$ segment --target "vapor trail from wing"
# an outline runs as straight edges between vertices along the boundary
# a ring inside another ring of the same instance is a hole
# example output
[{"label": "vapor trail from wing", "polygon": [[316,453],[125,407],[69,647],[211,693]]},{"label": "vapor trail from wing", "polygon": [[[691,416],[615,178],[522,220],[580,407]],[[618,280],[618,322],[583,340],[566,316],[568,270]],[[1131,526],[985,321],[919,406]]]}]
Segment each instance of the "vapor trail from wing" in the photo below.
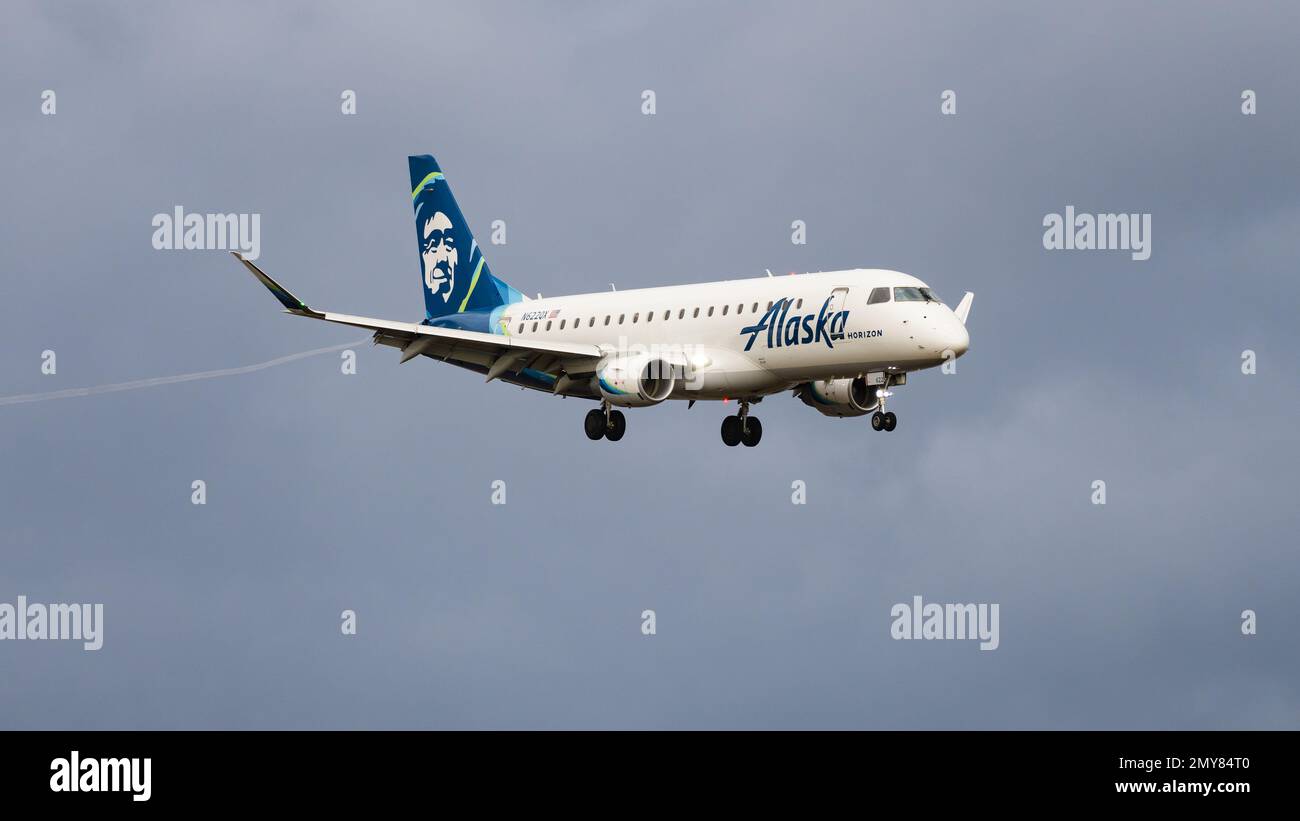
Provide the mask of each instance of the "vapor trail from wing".
[{"label": "vapor trail from wing", "polygon": [[306,358],[358,346],[368,341],[368,337],[356,341],[287,355],[252,365],[143,379],[105,385],[66,389],[57,391],[0,397],[0,406],[4,406],[133,390],[171,384],[247,374]]}]

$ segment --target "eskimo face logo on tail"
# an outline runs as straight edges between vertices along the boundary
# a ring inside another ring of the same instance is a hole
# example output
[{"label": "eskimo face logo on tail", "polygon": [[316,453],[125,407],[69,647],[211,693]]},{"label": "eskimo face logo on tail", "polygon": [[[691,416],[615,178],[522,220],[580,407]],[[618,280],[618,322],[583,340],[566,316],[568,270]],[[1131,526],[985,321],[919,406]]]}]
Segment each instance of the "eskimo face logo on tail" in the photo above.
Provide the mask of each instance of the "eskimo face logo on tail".
[{"label": "eskimo face logo on tail", "polygon": [[834,348],[833,340],[843,338],[849,311],[828,311],[832,298],[828,296],[817,314],[788,316],[793,300],[784,298],[774,303],[757,324],[741,328],[740,335],[749,335],[744,350],[749,351],[761,332],[766,331],[766,346],[770,348],[822,342],[830,349]]},{"label": "eskimo face logo on tail", "polygon": [[443,212],[434,210],[430,206],[428,218],[417,221],[420,226],[420,243],[423,274],[426,287],[432,294],[441,296],[445,302],[449,300],[455,288],[455,274],[459,259],[457,239],[454,235],[452,222]]}]

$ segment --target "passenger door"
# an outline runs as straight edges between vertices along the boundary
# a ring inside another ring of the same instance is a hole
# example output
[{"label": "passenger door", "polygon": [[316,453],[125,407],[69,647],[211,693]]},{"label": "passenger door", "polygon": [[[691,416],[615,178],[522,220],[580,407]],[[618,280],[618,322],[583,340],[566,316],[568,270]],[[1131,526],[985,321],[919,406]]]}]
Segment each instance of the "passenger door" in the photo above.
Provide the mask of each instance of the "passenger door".
[{"label": "passenger door", "polygon": [[[849,287],[838,287],[833,290],[831,296],[830,303],[827,309],[827,315],[832,316],[843,310],[847,303]],[[842,339],[845,336],[842,329],[830,337],[834,340]]]}]

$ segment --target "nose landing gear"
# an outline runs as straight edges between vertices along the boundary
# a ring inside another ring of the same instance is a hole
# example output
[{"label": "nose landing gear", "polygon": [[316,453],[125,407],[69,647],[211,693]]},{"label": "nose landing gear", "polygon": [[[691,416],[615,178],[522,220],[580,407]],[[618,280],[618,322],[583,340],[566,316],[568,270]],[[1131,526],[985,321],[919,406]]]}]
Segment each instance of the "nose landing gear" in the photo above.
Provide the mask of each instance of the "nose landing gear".
[{"label": "nose landing gear", "polygon": [[871,423],[873,430],[894,431],[897,422],[896,415],[892,412],[887,412],[883,413],[878,411],[872,415]]},{"label": "nose landing gear", "polygon": [[874,431],[892,431],[896,428],[897,418],[893,412],[885,412],[886,399],[891,393],[888,389],[892,381],[892,377],[887,376],[884,385],[879,389],[877,394],[879,403],[877,411],[872,415],[871,424]]}]

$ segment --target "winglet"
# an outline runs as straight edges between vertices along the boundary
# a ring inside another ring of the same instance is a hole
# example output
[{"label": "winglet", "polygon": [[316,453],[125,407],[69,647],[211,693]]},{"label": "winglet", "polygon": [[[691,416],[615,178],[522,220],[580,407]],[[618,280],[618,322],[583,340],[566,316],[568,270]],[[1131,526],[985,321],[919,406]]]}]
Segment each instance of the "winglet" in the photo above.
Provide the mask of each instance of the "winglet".
[{"label": "winglet", "polygon": [[974,297],[973,292],[966,292],[962,299],[954,310],[956,316],[965,326]]},{"label": "winglet", "polygon": [[320,317],[325,315],[311,309],[303,302],[287,290],[240,253],[234,251],[230,253],[243,264],[276,298],[289,312],[301,315],[306,315]]}]

